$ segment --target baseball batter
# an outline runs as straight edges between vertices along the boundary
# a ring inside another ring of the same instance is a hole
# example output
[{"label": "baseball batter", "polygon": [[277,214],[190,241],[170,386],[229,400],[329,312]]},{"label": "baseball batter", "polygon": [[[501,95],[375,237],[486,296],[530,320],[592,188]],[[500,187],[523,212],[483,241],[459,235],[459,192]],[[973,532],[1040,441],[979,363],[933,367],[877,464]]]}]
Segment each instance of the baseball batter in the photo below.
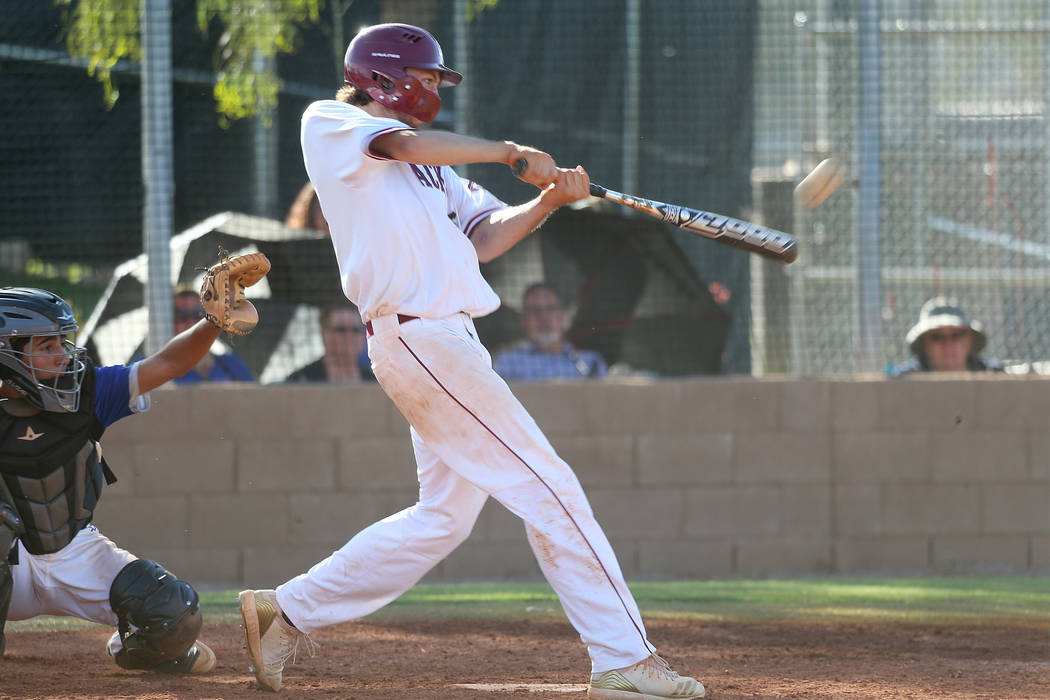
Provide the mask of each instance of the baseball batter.
[{"label": "baseball batter", "polygon": [[[305,163],[329,225],[345,294],[360,310],[369,333],[368,350],[376,379],[410,423],[419,479],[419,502],[363,530],[331,556],[273,591],[244,591],[239,595],[247,643],[256,679],[263,689],[279,690],[286,661],[312,630],[369,614],[401,595],[466,538],[489,495],[520,517],[539,564],[588,649],[592,661],[590,698],[700,698],[705,688],[694,679],[677,675],[654,651],[613,552],[575,476],[493,368],[471,320],[496,310],[500,300],[480,274],[479,262],[495,259],[540,225],[554,209],[589,195],[589,178],[583,168],[560,169],[549,154],[509,142],[496,142],[417,127],[434,119],[440,108],[439,88],[457,85],[463,77],[444,65],[440,46],[428,32],[409,25],[385,24],[364,29],[350,42],[345,59],[345,84],[335,100],[315,102],[303,114],[301,137]],[[479,186],[458,176],[450,165],[493,162],[516,166],[521,178],[541,190],[533,200],[509,207]]]}]

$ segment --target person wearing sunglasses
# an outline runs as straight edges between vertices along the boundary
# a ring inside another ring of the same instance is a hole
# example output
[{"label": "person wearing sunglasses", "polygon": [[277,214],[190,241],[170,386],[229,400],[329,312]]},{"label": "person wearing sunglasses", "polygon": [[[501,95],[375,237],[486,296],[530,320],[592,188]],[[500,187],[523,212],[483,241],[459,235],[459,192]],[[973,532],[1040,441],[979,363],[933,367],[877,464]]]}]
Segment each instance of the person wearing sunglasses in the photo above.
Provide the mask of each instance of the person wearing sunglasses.
[{"label": "person wearing sunglasses", "polygon": [[940,296],[926,301],[921,309],[917,323],[908,331],[905,340],[913,354],[912,358],[892,368],[888,374],[895,377],[916,372],[990,372],[1003,371],[1003,365],[997,360],[981,357],[980,353],[986,345],[986,337],[977,321],[971,320],[956,300]]},{"label": "person wearing sunglasses", "polygon": [[346,301],[326,307],[321,311],[320,322],[324,356],[292,373],[286,381],[290,383],[330,383],[343,384],[376,380],[367,362],[367,354],[363,363],[362,356],[366,343],[365,328],[356,309]]}]

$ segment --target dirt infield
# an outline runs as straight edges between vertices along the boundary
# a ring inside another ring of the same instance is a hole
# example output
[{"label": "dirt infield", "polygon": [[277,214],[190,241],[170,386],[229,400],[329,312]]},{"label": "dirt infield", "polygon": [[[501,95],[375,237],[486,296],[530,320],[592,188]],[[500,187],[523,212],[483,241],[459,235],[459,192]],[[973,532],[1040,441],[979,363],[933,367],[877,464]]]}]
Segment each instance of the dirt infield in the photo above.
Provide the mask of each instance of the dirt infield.
[{"label": "dirt infield", "polygon": [[[710,699],[800,698],[813,699],[1050,698],[1050,637],[1046,628],[1018,626],[719,624],[657,620],[649,623],[650,636],[677,669],[698,676],[707,686]],[[344,698],[358,700],[573,700],[584,697],[588,666],[585,651],[571,627],[565,622],[503,622],[487,620],[442,622],[368,621],[325,629],[314,636],[322,646],[316,658],[301,658],[286,670],[283,696],[298,698]],[[7,654],[0,662],[0,698],[121,698],[158,699],[265,698],[248,674],[239,624],[206,625],[204,639],[215,648],[220,663],[211,675],[198,678],[174,678],[120,671],[103,651],[109,631],[97,628],[55,632],[9,632]]]}]

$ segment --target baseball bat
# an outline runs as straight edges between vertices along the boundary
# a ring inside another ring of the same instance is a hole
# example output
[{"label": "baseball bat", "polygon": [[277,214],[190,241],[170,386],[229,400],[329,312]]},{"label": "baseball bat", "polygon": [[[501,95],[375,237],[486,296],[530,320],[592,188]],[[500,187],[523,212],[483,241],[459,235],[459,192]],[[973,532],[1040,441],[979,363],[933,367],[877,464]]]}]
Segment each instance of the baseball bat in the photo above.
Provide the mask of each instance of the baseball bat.
[{"label": "baseball bat", "polygon": [[[591,182],[590,187],[591,195],[618,203],[719,243],[767,257],[785,263],[792,263],[798,256],[798,242],[794,237],[779,231],[722,215],[664,203],[618,192]],[[519,176],[524,173],[527,163],[523,157],[512,170]]]}]

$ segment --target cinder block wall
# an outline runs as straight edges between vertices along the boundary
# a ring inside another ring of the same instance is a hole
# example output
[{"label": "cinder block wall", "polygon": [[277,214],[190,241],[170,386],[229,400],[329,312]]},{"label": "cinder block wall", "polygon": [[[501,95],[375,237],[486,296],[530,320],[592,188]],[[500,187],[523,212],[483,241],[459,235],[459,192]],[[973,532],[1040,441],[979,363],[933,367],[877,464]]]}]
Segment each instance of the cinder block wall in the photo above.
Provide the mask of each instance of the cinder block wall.
[{"label": "cinder block wall", "polygon": [[[757,380],[745,378],[521,384],[514,388],[561,454],[577,471],[630,579],[886,573],[1050,573],[1050,380],[1023,377],[980,377],[964,380],[923,377],[912,379]],[[377,386],[218,386],[155,390],[152,411],[117,422],[103,438],[104,452],[120,481],[105,492],[95,521],[107,535],[138,555],[156,559],[182,577],[203,586],[273,586],[312,566],[368,524],[415,503],[417,486],[407,424]],[[541,578],[519,521],[490,500],[469,540],[427,576],[432,581]]]}]

